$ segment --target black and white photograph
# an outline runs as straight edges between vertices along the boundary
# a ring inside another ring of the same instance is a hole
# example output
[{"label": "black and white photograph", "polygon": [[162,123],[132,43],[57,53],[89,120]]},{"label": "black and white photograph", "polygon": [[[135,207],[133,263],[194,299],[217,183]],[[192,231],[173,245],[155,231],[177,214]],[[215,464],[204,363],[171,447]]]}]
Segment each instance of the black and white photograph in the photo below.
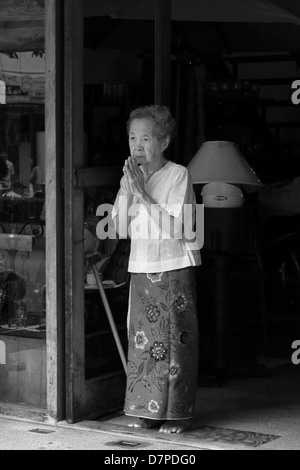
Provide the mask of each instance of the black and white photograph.
[{"label": "black and white photograph", "polygon": [[300,450],[300,0],[0,0],[0,451],[100,450],[99,465],[199,465],[201,451]]}]

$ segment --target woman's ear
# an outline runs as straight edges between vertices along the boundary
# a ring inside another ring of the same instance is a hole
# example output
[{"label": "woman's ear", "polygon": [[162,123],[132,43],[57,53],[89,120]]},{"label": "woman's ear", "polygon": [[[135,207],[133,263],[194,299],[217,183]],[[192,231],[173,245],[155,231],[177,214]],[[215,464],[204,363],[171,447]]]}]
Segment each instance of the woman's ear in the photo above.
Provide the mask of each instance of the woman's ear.
[{"label": "woman's ear", "polygon": [[162,151],[165,151],[169,145],[170,141],[170,137],[168,136],[164,138],[161,145]]}]

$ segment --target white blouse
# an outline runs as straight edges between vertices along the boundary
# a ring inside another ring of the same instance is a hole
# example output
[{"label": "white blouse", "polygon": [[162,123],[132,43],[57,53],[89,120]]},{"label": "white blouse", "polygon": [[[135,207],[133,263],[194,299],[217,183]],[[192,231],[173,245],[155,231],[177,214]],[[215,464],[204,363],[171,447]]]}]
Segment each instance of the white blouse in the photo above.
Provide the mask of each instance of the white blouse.
[{"label": "white blouse", "polygon": [[[158,273],[187,267],[201,265],[200,251],[195,239],[190,239],[194,226],[196,203],[191,177],[187,169],[183,166],[170,161],[150,177],[145,186],[146,191],[156,203],[170,215],[173,222],[170,229],[170,220],[161,228],[153,220],[145,208],[135,196],[127,199],[126,192],[121,185],[113,208],[112,215],[117,232],[123,237],[128,233],[131,238],[131,247],[128,271],[134,273]],[[186,208],[186,204],[190,205],[185,215]]]}]

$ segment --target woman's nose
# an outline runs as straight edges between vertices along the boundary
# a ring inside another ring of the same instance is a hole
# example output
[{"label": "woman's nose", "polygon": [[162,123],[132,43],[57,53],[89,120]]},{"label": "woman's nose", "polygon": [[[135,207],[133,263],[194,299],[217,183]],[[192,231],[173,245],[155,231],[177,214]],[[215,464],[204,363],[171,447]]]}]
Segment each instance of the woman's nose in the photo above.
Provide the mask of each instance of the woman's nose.
[{"label": "woman's nose", "polygon": [[143,146],[141,142],[136,142],[135,149],[138,150],[143,150]]}]

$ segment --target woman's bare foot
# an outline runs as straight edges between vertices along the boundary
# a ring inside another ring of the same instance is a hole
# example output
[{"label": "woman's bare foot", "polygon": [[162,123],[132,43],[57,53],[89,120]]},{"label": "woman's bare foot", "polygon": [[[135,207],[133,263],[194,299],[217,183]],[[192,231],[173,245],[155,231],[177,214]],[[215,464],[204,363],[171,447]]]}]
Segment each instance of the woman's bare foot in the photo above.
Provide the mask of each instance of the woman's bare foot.
[{"label": "woman's bare foot", "polygon": [[191,420],[187,419],[183,420],[167,421],[160,427],[159,432],[168,433],[181,433],[188,429],[191,425]]},{"label": "woman's bare foot", "polygon": [[163,422],[160,420],[155,420],[143,418],[138,418],[137,420],[127,425],[130,427],[141,428],[148,429],[152,428],[161,424]]}]

